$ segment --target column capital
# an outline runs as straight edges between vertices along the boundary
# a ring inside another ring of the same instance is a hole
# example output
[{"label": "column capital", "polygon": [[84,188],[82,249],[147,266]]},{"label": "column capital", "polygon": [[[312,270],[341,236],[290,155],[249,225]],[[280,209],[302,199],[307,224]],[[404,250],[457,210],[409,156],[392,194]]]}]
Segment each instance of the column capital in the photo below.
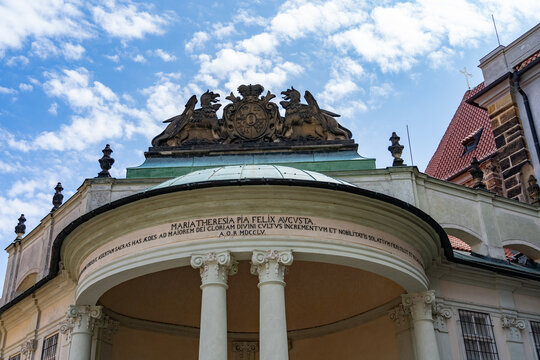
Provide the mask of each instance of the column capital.
[{"label": "column capital", "polygon": [[60,327],[60,332],[66,334],[69,341],[73,332],[85,332],[92,333],[97,320],[102,317],[102,306],[86,305],[69,305],[65,320]]},{"label": "column capital", "polygon": [[21,348],[20,352],[22,356],[21,360],[22,359],[26,360],[30,360],[37,349],[37,345],[38,341],[35,339],[31,339],[26,341],[21,345]]},{"label": "column capital", "polygon": [[201,288],[202,288],[208,285],[219,285],[227,288],[227,281],[228,275],[234,275],[237,271],[237,262],[230,253],[230,251],[222,251],[220,252],[211,252],[204,254],[194,254],[191,258],[191,266],[196,269],[199,268],[202,282]]},{"label": "column capital", "polygon": [[501,327],[505,330],[508,341],[518,342],[522,341],[521,331],[525,329],[526,325],[525,321],[514,316],[505,314],[501,318]]},{"label": "column capital", "polygon": [[251,273],[259,276],[259,285],[266,283],[279,283],[285,286],[284,277],[287,271],[287,267],[291,265],[293,261],[292,250],[278,250],[272,249],[270,250],[254,250],[252,255],[251,264]]},{"label": "column capital", "polygon": [[414,321],[419,320],[432,320],[433,312],[433,308],[435,304],[435,291],[431,290],[426,291],[417,293],[400,295],[402,296],[402,304],[406,310],[410,311],[411,316]]}]

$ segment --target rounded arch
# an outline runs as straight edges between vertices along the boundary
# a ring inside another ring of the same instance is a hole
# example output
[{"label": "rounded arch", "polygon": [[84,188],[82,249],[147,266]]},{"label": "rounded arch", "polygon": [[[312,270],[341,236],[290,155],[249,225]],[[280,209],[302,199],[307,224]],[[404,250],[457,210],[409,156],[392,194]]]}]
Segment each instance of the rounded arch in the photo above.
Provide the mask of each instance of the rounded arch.
[{"label": "rounded arch", "polygon": [[395,282],[409,292],[416,292],[426,290],[428,286],[428,279],[424,272],[406,261],[396,256],[391,256],[386,252],[363,246],[356,246],[312,240],[283,240],[277,239],[263,244],[256,240],[247,240],[235,241],[224,244],[218,241],[207,242],[203,245],[199,242],[192,244],[173,245],[166,248],[157,248],[150,251],[136,253],[105,265],[80,281],[77,288],[76,299],[76,304],[95,304],[100,297],[108,290],[126,281],[148,274],[177,267],[190,266],[191,255],[215,251],[229,250],[237,260],[249,260],[253,249],[263,250],[272,248],[281,249],[292,249],[295,260],[327,263],[347,266],[375,273]]},{"label": "rounded arch", "polygon": [[482,254],[484,250],[484,245],[480,235],[468,228],[461,225],[455,224],[441,224],[446,233],[455,237],[461,240],[466,243],[470,246],[472,251],[478,253]]},{"label": "rounded arch", "polygon": [[521,240],[513,239],[511,240],[506,240],[502,241],[503,247],[514,250],[518,251],[523,254],[525,254],[528,258],[533,260],[536,262],[540,262],[540,248],[528,242]]},{"label": "rounded arch", "polygon": [[26,290],[32,286],[37,282],[38,270],[34,268],[29,270],[28,270],[25,275],[21,277],[21,280],[17,283],[16,288],[16,293],[19,294],[23,293]]}]

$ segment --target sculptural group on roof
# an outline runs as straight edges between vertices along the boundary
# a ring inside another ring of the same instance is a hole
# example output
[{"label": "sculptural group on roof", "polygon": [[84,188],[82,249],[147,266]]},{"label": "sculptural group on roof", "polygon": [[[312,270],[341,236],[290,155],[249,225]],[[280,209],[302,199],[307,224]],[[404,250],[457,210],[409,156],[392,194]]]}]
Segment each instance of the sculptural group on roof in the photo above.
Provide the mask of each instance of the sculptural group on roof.
[{"label": "sculptural group on roof", "polygon": [[223,108],[223,118],[218,118],[217,111],[222,105],[218,103],[220,95],[207,90],[200,98],[201,108],[196,108],[197,98],[194,94],[185,105],[185,109],[181,114],[164,121],[167,125],[166,129],[152,140],[152,147],[186,147],[205,144],[229,144],[249,142],[253,143],[260,142],[268,143],[273,142],[325,142],[351,139],[351,132],[339,124],[335,118],[341,116],[334,113],[320,108],[317,102],[309,91],[305,91],[304,98],[308,104],[301,103],[300,93],[292,87],[282,92],[283,99],[280,103],[285,111],[282,117],[279,111],[278,105],[269,100],[277,97],[268,90],[265,96],[261,96],[264,90],[262,85],[239,85],[238,90],[241,96],[235,96],[232,92],[225,99],[232,101]]}]

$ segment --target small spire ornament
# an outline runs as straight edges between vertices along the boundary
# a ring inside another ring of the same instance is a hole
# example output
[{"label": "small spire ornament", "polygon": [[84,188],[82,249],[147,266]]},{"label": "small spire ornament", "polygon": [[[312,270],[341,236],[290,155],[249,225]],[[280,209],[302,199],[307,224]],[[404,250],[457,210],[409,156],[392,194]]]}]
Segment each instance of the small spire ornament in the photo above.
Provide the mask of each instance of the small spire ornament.
[{"label": "small spire ornament", "polygon": [[528,180],[528,185],[527,189],[533,205],[540,205],[540,187],[537,183],[537,180],[534,175],[530,175],[529,179]]},{"label": "small spire ornament", "polygon": [[400,138],[401,137],[397,136],[396,132],[393,132],[391,137],[388,139],[390,140],[392,145],[388,147],[388,149],[391,153],[394,158],[392,166],[405,166],[404,161],[401,157],[404,146],[400,144],[399,143]]},{"label": "small spire ornament", "polygon": [[480,164],[476,157],[473,157],[472,161],[471,162],[471,168],[469,171],[472,177],[475,182],[473,186],[474,189],[485,189],[486,187],[484,183],[483,182],[483,178],[484,172],[480,169]]},{"label": "small spire ornament", "polygon": [[63,188],[60,182],[58,182],[55,188],[54,187],[55,193],[52,200],[53,207],[50,212],[52,212],[56,211],[62,204],[64,195],[62,194]]},{"label": "small spire ornament", "polygon": [[103,153],[103,157],[99,159],[99,163],[102,170],[102,171],[98,173],[98,177],[100,178],[105,177],[111,177],[109,171],[114,163],[115,160],[110,156],[113,151],[110,147],[111,146],[108,143],[102,151]]},{"label": "small spire ornament", "polygon": [[22,237],[25,233],[26,229],[26,224],[25,226],[26,219],[23,213],[21,215],[18,220],[18,224],[15,227],[15,232],[17,236],[17,239],[21,239]]}]

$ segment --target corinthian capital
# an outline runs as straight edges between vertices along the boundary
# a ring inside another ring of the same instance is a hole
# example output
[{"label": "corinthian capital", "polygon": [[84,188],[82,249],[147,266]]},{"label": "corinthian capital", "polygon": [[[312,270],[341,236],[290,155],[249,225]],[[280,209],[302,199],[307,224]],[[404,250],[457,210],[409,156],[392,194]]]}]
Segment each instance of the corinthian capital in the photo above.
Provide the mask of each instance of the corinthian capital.
[{"label": "corinthian capital", "polygon": [[435,304],[435,293],[433,290],[424,291],[424,292],[409,294],[402,295],[402,303],[405,309],[410,311],[413,321],[422,320],[432,320],[433,308]]},{"label": "corinthian capital", "polygon": [[60,325],[60,332],[66,334],[67,340],[70,340],[72,333],[77,332],[88,332],[92,333],[97,320],[99,320],[102,316],[102,306],[80,305],[70,305],[67,312],[65,321]]},{"label": "corinthian capital", "polygon": [[201,288],[210,284],[219,285],[227,287],[227,283],[228,275],[234,275],[237,271],[237,263],[232,256],[229,251],[224,251],[220,252],[210,252],[202,255],[196,254],[191,257],[191,266],[196,269],[199,268],[202,282]]},{"label": "corinthian capital", "polygon": [[291,265],[293,261],[292,250],[254,250],[252,255],[251,266],[251,273],[259,276],[259,285],[268,282],[277,282],[284,285],[284,276],[287,271],[287,267]]}]

